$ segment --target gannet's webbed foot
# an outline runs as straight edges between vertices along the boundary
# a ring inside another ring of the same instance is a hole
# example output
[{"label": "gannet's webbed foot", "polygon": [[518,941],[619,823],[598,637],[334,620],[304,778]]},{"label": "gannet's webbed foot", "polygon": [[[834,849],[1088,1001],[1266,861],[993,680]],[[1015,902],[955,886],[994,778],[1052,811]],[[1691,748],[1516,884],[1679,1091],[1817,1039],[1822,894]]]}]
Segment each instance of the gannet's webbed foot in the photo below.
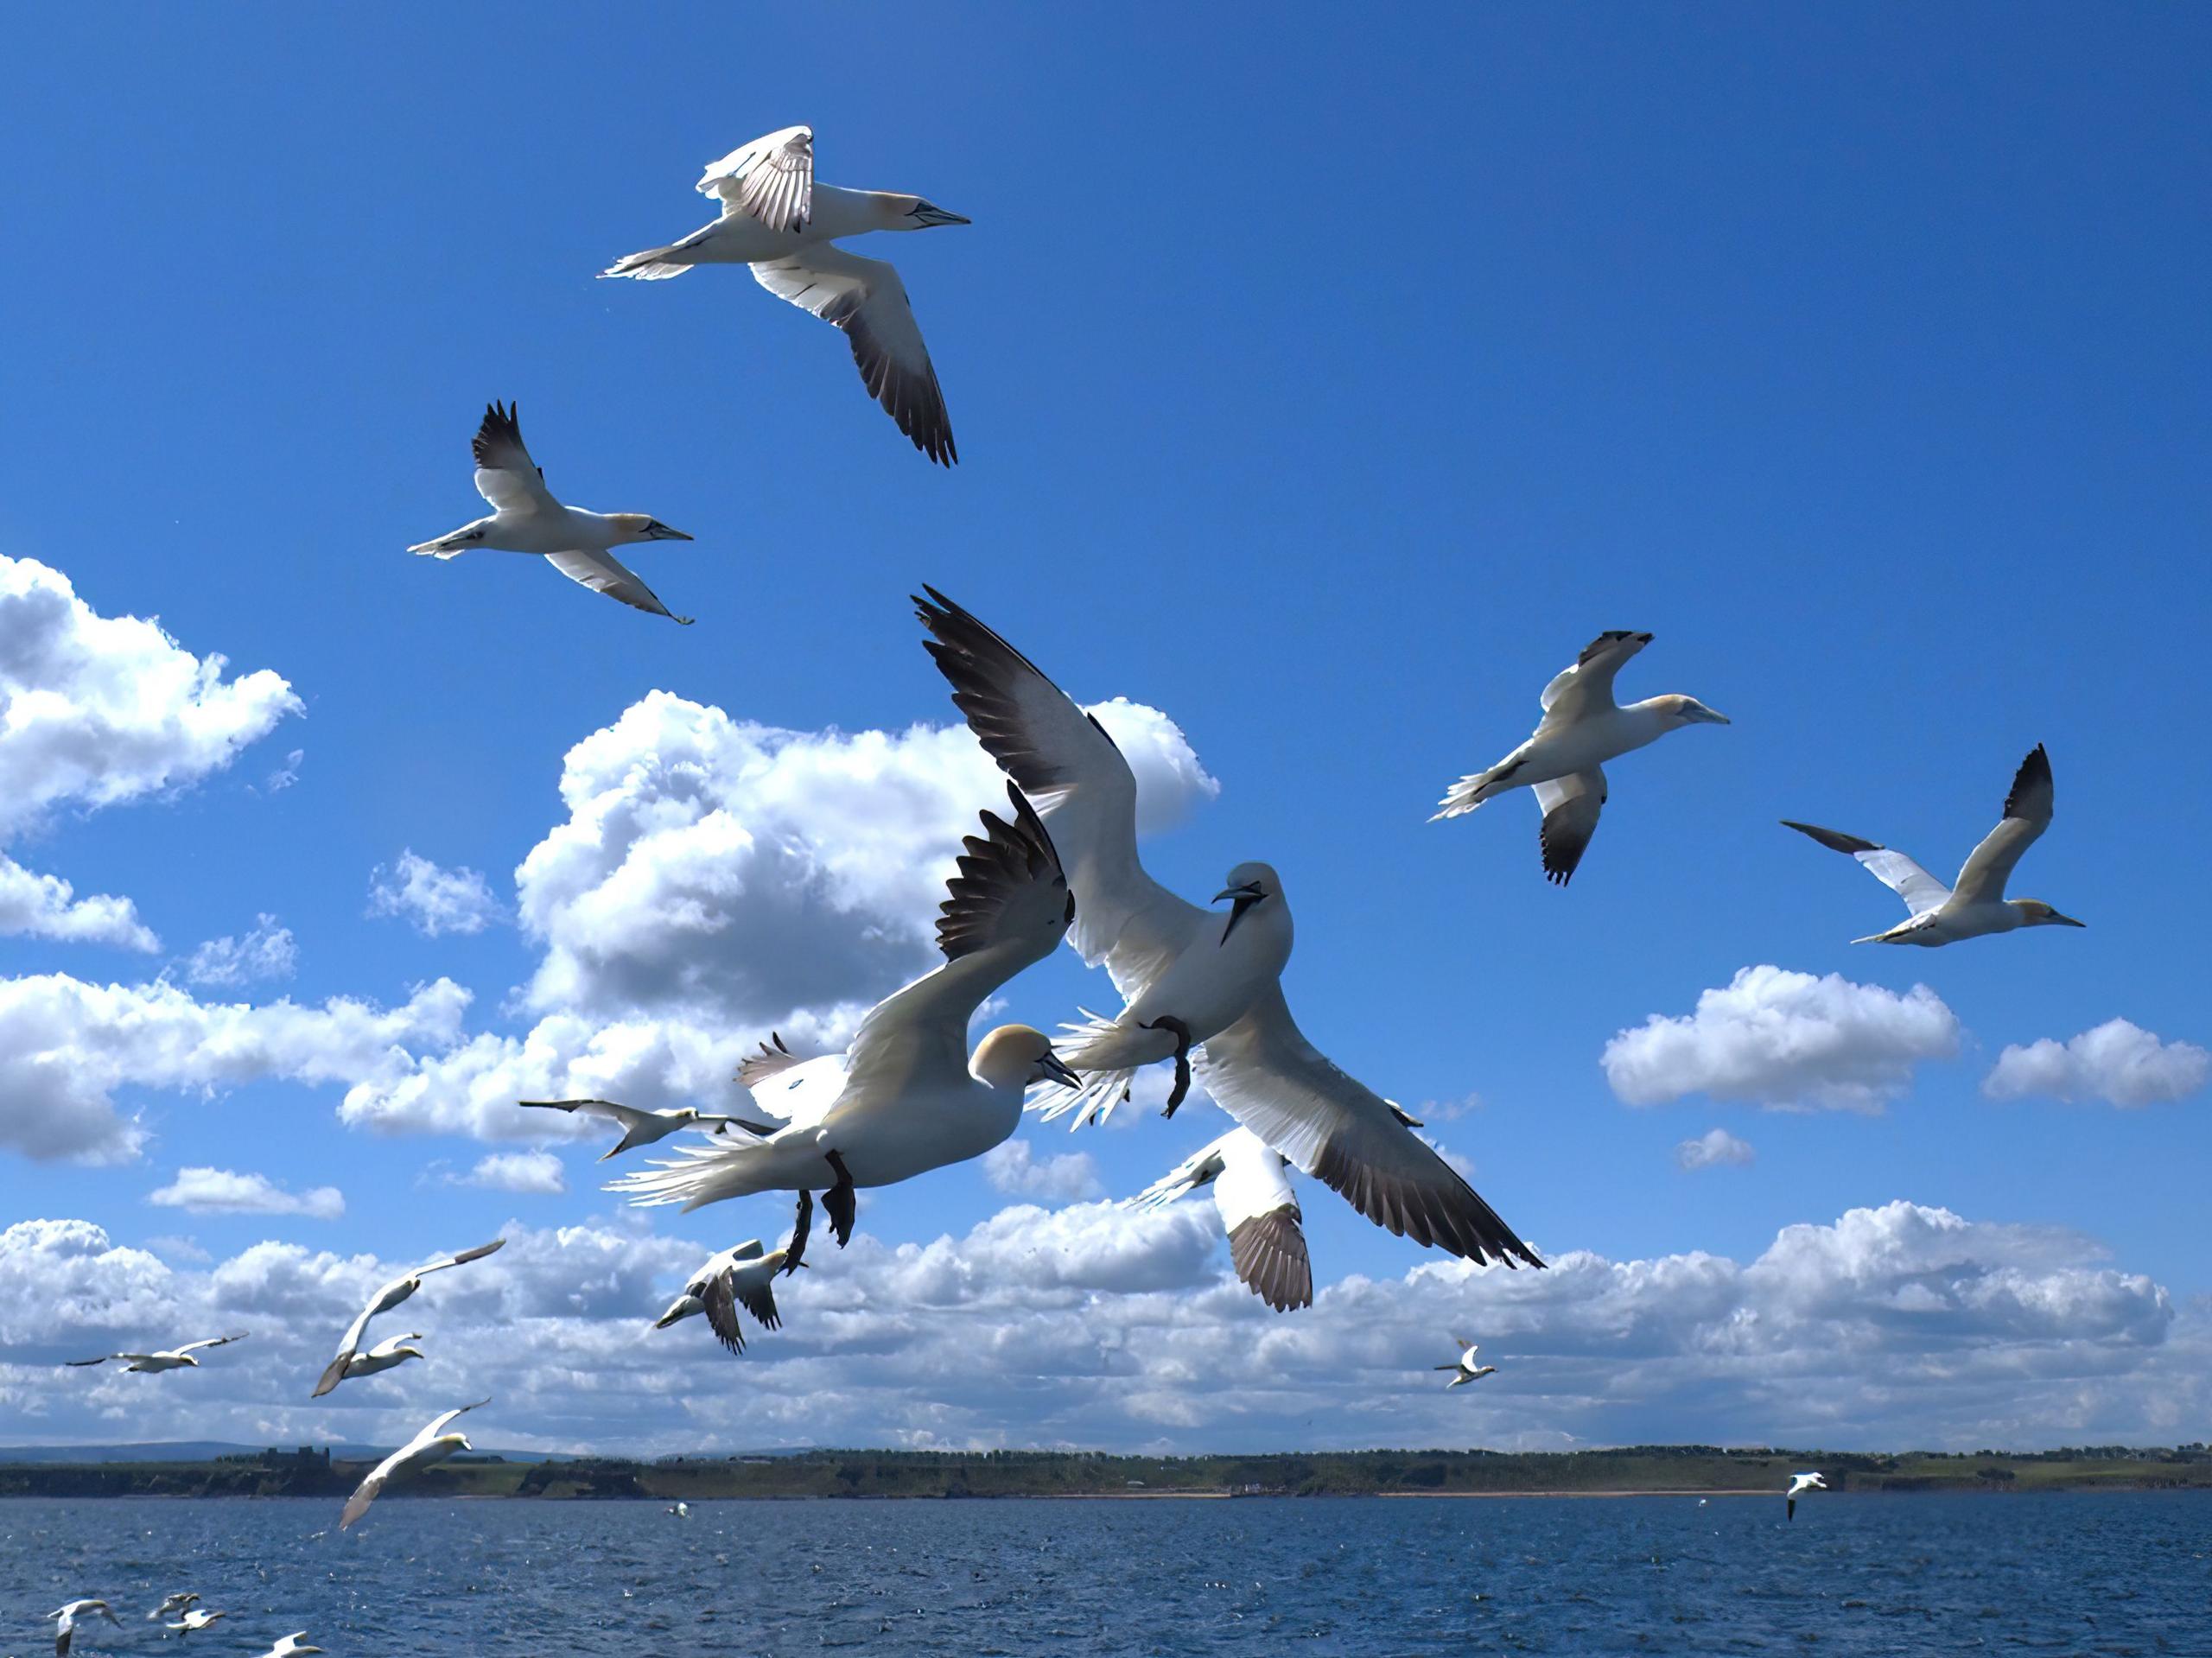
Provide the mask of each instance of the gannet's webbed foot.
[{"label": "gannet's webbed foot", "polygon": [[825,1159],[837,1177],[836,1184],[825,1193],[823,1201],[839,1247],[843,1248],[849,1243],[856,1216],[856,1197],[854,1179],[838,1152],[832,1150],[825,1153]]},{"label": "gannet's webbed foot", "polygon": [[1187,1094],[1192,1080],[1192,1070],[1189,1058],[1192,1039],[1188,1026],[1179,1019],[1173,1016],[1162,1016],[1151,1021],[1147,1028],[1165,1029],[1176,1038],[1177,1045],[1173,1056],[1175,1080],[1162,1113],[1163,1118],[1172,1118]]},{"label": "gannet's webbed foot", "polygon": [[798,1199],[791,1238],[786,1248],[786,1258],[783,1271],[785,1276],[798,1269],[802,1263],[804,1248],[810,1234],[814,1204],[810,1192],[802,1188],[798,1193]]}]

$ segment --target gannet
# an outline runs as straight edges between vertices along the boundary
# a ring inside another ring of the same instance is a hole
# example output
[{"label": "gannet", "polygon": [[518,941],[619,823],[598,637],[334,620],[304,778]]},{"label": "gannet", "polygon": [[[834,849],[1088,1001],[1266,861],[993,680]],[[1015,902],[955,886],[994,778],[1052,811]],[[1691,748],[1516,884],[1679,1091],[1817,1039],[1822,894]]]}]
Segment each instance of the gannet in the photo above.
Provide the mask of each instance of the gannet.
[{"label": "gannet", "polygon": [[448,1426],[461,1414],[490,1402],[488,1399],[441,1413],[419,1431],[409,1442],[381,1461],[353,1493],[342,1510],[340,1523],[341,1530],[355,1525],[394,1476],[417,1471],[462,1451],[474,1449],[464,1433],[445,1432]]},{"label": "gannet", "polygon": [[1041,1078],[1077,1082],[1043,1032],[1024,1025],[1000,1026],[968,1053],[965,1030],[979,1006],[1016,974],[1049,955],[1073,918],[1075,902],[1050,837],[1020,790],[1009,787],[1013,822],[983,812],[983,836],[968,835],[940,912],[937,937],[945,964],[896,993],[868,1013],[845,1053],[794,1068],[786,1077],[804,1084],[784,1089],[788,1125],[744,1145],[695,1147],[607,1186],[643,1206],[682,1203],[685,1209],[766,1191],[797,1191],[800,1205],[786,1267],[802,1257],[811,1210],[810,1189],[829,1186],[824,1203],[841,1248],[849,1241],[855,1212],[855,1188],[884,1186],[983,1154],[1011,1136],[1020,1122],[1025,1089]]},{"label": "gannet", "polygon": [[773,1331],[781,1325],[772,1288],[774,1277],[785,1267],[788,1254],[785,1248],[766,1253],[757,1237],[709,1257],[687,1282],[683,1292],[655,1322],[655,1329],[664,1329],[687,1318],[703,1313],[719,1342],[733,1354],[742,1354],[746,1344],[735,1309],[741,1305],[764,1328]]},{"label": "gannet", "polygon": [[147,1615],[147,1621],[162,1621],[183,1611],[202,1598],[196,1592],[179,1592],[168,1594],[155,1610]]},{"label": "gannet", "polygon": [[1887,931],[1851,941],[1936,947],[1979,936],[2045,924],[2086,926],[2037,899],[2005,899],[2004,887],[2022,854],[2048,828],[2053,813],[2054,784],[2045,749],[2040,744],[2024,759],[2007,795],[2000,823],[1968,856],[1953,888],[1948,888],[1906,854],[1862,839],[1790,820],[1782,822],[1829,848],[1851,855],[1903,898],[1910,913],[1910,918]]},{"label": "gannet", "polygon": [[423,1339],[419,1332],[385,1338],[365,1353],[356,1353],[347,1362],[341,1379],[352,1379],[375,1375],[396,1368],[410,1359],[423,1359],[427,1356],[419,1349],[404,1344]]},{"label": "gannet", "polygon": [[1485,1375],[1496,1373],[1497,1367],[1491,1365],[1478,1365],[1476,1362],[1478,1346],[1455,1336],[1453,1341],[1465,1350],[1454,1363],[1433,1367],[1436,1370],[1453,1372],[1452,1379],[1446,1383],[1446,1390],[1474,1382]]},{"label": "gannet", "polygon": [[690,1512],[688,1502],[680,1500],[665,1510],[668,1514],[681,1518],[688,1519]]},{"label": "gannet", "polygon": [[[741,1121],[728,1115],[703,1113],[691,1107],[655,1111],[597,1099],[559,1101],[519,1101],[518,1104],[524,1109],[548,1109],[605,1116],[624,1127],[623,1137],[597,1159],[603,1161],[640,1146],[652,1144],[687,1127],[715,1125],[718,1130]],[[757,1134],[767,1131],[755,1125],[742,1125]]]},{"label": "gannet", "polygon": [[878,231],[911,231],[971,223],[915,195],[844,189],[815,183],[812,130],[797,125],[767,135],[709,164],[696,188],[721,202],[721,218],[675,243],[626,256],[600,275],[657,280],[679,276],[697,264],[746,264],[764,289],[843,330],[868,391],[924,454],[949,467],[957,458],[943,396],[901,279],[888,263],[858,257],[834,245],[838,239]]},{"label": "gannet", "polygon": [[448,560],[474,548],[543,556],[572,581],[632,607],[690,626],[693,618],[674,615],[637,575],[611,555],[613,547],[647,541],[694,539],[643,513],[602,514],[565,505],[551,495],[520,436],[515,408],[490,403],[472,446],[476,462],[475,486],[494,512],[435,539],[409,547],[408,551]]},{"label": "gannet", "polygon": [[303,1642],[307,1631],[302,1630],[284,1636],[260,1658],[296,1658],[296,1655],[324,1653],[326,1649]]},{"label": "gannet", "polygon": [[1602,763],[1645,746],[1684,725],[1731,722],[1692,696],[1668,694],[1620,708],[1614,699],[1614,680],[1622,665],[1652,640],[1651,633],[1611,631],[1602,633],[1582,651],[1576,662],[1553,678],[1539,697],[1543,715],[1531,737],[1496,765],[1463,778],[1448,791],[1429,822],[1465,815],[1510,788],[1533,786],[1541,810],[1540,847],[1547,880],[1563,886],[1569,882],[1596,829],[1608,791]]},{"label": "gannet", "polygon": [[1162,1178],[1126,1202],[1130,1208],[1159,1208],[1209,1184],[1228,1236],[1237,1279],[1278,1312],[1311,1305],[1313,1296],[1312,1274],[1300,1210],[1285,1171],[1289,1160],[1241,1125],[1199,1149]]},{"label": "gannet", "polygon": [[1821,1473],[1816,1471],[1793,1473],[1786,1494],[1786,1518],[1793,1520],[1798,1496],[1806,1491],[1828,1490]]},{"label": "gannet", "polygon": [[219,1610],[211,1612],[194,1609],[185,1612],[181,1620],[167,1623],[166,1627],[170,1630],[185,1636],[203,1629],[226,1615]]},{"label": "gannet", "polygon": [[1077,905],[1070,941],[1090,966],[1103,963],[1126,1005],[1116,1019],[1089,1019],[1065,1059],[1084,1079],[1046,1089],[1033,1107],[1049,1119],[1075,1111],[1077,1123],[1105,1117],[1125,1098],[1137,1066],[1167,1058],[1178,1064],[1171,1112],[1188,1083],[1189,1051],[1199,1044],[1198,1074],[1215,1100],[1246,1128],[1389,1231],[1470,1259],[1543,1263],[1425,1140],[1403,1112],[1341,1070],[1308,1042],[1291,1015],[1278,978],[1290,955],[1293,927],[1281,880],[1268,864],[1238,864],[1215,899],[1232,905],[1226,918],[1189,904],[1152,880],[1136,855],[1135,775],[1104,729],[995,632],[931,588],[917,612],[933,636],[927,645],[972,730],[1014,783],[1032,792],[1065,852]]},{"label": "gannet", "polygon": [[505,1245],[503,1239],[432,1261],[382,1286],[347,1330],[336,1353],[316,1385],[312,1396],[320,1397],[334,1388],[348,1374],[369,1323],[377,1315],[393,1309],[417,1292],[425,1275],[469,1262],[493,1253]]},{"label": "gannet", "polygon": [[56,1658],[68,1658],[78,1620],[95,1612],[119,1628],[121,1624],[104,1600],[94,1598],[79,1598],[70,1602],[48,1616],[49,1621],[57,1621],[55,1648]]},{"label": "gannet", "polygon": [[199,1361],[191,1356],[198,1350],[212,1349],[246,1338],[245,1331],[240,1333],[187,1344],[174,1349],[149,1353],[120,1352],[81,1361],[65,1362],[71,1367],[97,1366],[115,1360],[126,1361],[125,1370],[136,1373],[159,1373],[182,1368],[199,1368]]}]

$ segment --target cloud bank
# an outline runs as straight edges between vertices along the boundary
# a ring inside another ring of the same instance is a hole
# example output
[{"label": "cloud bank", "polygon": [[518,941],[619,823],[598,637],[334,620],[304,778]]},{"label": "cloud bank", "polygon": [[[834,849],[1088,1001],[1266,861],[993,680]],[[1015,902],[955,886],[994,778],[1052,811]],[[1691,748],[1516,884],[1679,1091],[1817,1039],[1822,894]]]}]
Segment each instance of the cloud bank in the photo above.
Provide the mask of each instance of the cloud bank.
[{"label": "cloud bank", "polygon": [[2168,1042],[2120,1017],[2061,1043],[2047,1037],[2025,1046],[2007,1045],[1981,1085],[1985,1096],[2002,1101],[2039,1096],[2069,1102],[2099,1102],[2126,1109],[2178,1101],[2201,1090],[2212,1073],[2212,1052],[2184,1041]]}]

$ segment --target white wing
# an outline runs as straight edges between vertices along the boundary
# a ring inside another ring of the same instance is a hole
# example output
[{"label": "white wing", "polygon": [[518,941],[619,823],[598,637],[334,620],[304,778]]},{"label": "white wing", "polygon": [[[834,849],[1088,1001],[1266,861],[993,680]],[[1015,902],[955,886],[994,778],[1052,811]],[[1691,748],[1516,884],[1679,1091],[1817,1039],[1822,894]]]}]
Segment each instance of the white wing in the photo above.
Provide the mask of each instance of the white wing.
[{"label": "white wing", "polygon": [[1963,902],[1993,902],[2002,899],[2007,880],[2024,852],[2048,829],[2054,811],[2054,784],[2045,749],[2040,744],[2023,760],[2006,798],[2002,820],[1967,859],[1958,877],[1957,890]]},{"label": "white wing", "polygon": [[692,625],[693,618],[674,615],[643,581],[609,552],[575,549],[546,554],[550,562],[572,580],[590,589],[649,613],[664,616],[683,626]]},{"label": "white wing", "polygon": [[245,1332],[236,1335],[232,1335],[187,1344],[171,1350],[175,1354],[181,1355],[205,1349],[212,1349],[245,1338]]},{"label": "white wing", "polygon": [[408,1449],[419,1449],[442,1434],[457,1417],[490,1402],[489,1398],[440,1413],[415,1435]]},{"label": "white wing", "polygon": [[795,234],[803,232],[810,222],[814,168],[813,135],[810,126],[799,125],[778,130],[742,146],[707,166],[696,190],[721,200],[723,214],[743,213],[775,230]]},{"label": "white wing", "polygon": [[1249,1130],[1242,1128],[1223,1142],[1223,1171],[1214,1184],[1214,1198],[1226,1230],[1236,1276],[1272,1308],[1281,1312],[1312,1305],[1313,1289],[1309,1254],[1302,1229],[1302,1217],[1281,1156]]},{"label": "white wing", "polygon": [[1823,846],[1853,857],[1880,881],[1903,898],[1910,913],[1916,917],[1939,907],[1953,895],[1949,888],[1904,853],[1854,836],[1790,820],[1781,820],[1785,826],[1800,831]]},{"label": "white wing", "polygon": [[1123,1000],[1133,1000],[1167,968],[1211,917],[1154,882],[1143,869],[1135,850],[1135,778],[1109,734],[1029,661],[987,626],[935,590],[925,588],[929,599],[916,600],[918,616],[934,636],[926,647],[953,688],[953,700],[987,751],[1037,804],[1065,864],[1077,906],[1071,939],[1088,965],[1104,964]]},{"label": "white wing", "polygon": [[943,395],[902,283],[892,264],[849,254],[827,243],[808,246],[801,255],[754,264],[750,268],[762,287],[843,330],[867,389],[918,449],[940,464],[950,467],[957,459]]},{"label": "white wing", "polygon": [[1161,1208],[1214,1181],[1223,1172],[1225,1149],[1235,1137],[1249,1132],[1239,1128],[1199,1148],[1158,1180],[1123,1203],[1125,1207],[1147,1210]]},{"label": "white wing", "polygon": [[843,1090],[849,1065],[848,1055],[842,1052],[804,1061],[749,1085],[756,1102],[772,1115],[783,1118],[788,1126],[805,1128],[818,1127]]},{"label": "white wing", "polygon": [[512,513],[529,513],[557,505],[543,483],[542,470],[534,463],[519,434],[517,408],[490,404],[471,446],[477,466],[474,480],[480,495],[497,511]]},{"label": "white wing", "polygon": [[613,1102],[597,1099],[579,1099],[564,1101],[518,1101],[518,1105],[526,1109],[552,1109],[572,1114],[581,1112],[587,1115],[607,1117],[619,1123],[626,1130],[658,1118],[658,1114]]},{"label": "white wing", "polygon": [[1620,666],[1649,643],[1653,635],[1626,631],[1611,631],[1602,633],[1582,651],[1575,664],[1552,678],[1541,695],[1540,702],[1545,716],[1542,724],[1550,727],[1581,720],[1615,706],[1614,681]]},{"label": "white wing", "polygon": [[1204,1044],[1196,1058],[1199,1078],[1218,1104],[1296,1166],[1339,1192],[1367,1217],[1395,1234],[1474,1260],[1544,1264],[1437,1153],[1402,1122],[1387,1102],[1340,1070],[1312,1045],[1296,1026],[1278,984],[1262,994],[1244,1017]]},{"label": "white wing", "polygon": [[427,1274],[466,1264],[489,1255],[504,1247],[505,1238],[498,1238],[488,1243],[440,1258],[416,1268],[409,1275],[416,1278]]},{"label": "white wing", "polygon": [[413,1448],[411,1445],[393,1452],[377,1465],[350,1496],[341,1512],[340,1529],[350,1528],[368,1509],[392,1476],[403,1465],[410,1450]]},{"label": "white wing", "polygon": [[1548,880],[1563,886],[1568,884],[1594,834],[1608,791],[1603,771],[1594,766],[1586,771],[1533,785],[1542,814],[1540,828],[1540,848]]}]

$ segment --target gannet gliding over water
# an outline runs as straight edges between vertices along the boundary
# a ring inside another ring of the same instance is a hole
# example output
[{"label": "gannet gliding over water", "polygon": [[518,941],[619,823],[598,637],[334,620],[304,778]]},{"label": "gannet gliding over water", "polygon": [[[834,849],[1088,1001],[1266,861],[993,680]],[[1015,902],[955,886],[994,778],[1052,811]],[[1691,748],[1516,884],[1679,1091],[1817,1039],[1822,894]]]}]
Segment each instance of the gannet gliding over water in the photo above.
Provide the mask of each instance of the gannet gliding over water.
[{"label": "gannet gliding over water", "polygon": [[326,1649],[303,1642],[307,1631],[302,1630],[284,1636],[260,1658],[296,1658],[296,1655],[324,1653]]},{"label": "gannet gliding over water", "polygon": [[639,1146],[652,1144],[686,1127],[708,1125],[726,1126],[740,1120],[726,1115],[706,1114],[689,1107],[664,1111],[654,1111],[596,1099],[558,1101],[519,1101],[518,1104],[524,1109],[549,1109],[607,1117],[621,1125],[625,1131],[620,1140],[600,1157],[601,1162]]},{"label": "gannet gliding over water", "polygon": [[1472,1382],[1488,1375],[1496,1373],[1497,1367],[1491,1365],[1480,1365],[1476,1363],[1478,1346],[1455,1336],[1454,1342],[1464,1349],[1462,1355],[1452,1363],[1433,1367],[1438,1371],[1453,1371],[1452,1379],[1446,1383],[1446,1390]]},{"label": "gannet gliding over water", "polygon": [[787,1267],[788,1249],[766,1253],[757,1237],[709,1257],[692,1275],[683,1293],[656,1321],[654,1328],[662,1329],[702,1312],[719,1342],[734,1355],[744,1352],[745,1339],[735,1310],[741,1305],[764,1328],[772,1331],[781,1326],[772,1292],[772,1280]]},{"label": "gannet gliding over water", "polygon": [[245,1332],[187,1344],[174,1349],[149,1353],[116,1353],[86,1360],[65,1362],[71,1367],[97,1366],[114,1360],[126,1361],[125,1371],[138,1373],[158,1373],[181,1368],[199,1368],[199,1361],[192,1356],[195,1351],[212,1349],[246,1338]]},{"label": "gannet gliding over water", "polygon": [[850,1238],[857,1186],[884,1186],[983,1154],[1012,1136],[1019,1124],[1026,1088],[1039,1080],[1077,1081],[1042,1032],[1022,1024],[996,1027],[969,1055],[967,1025],[985,1000],[1023,969],[1046,957],[1066,931],[1076,905],[1051,839],[1021,791],[1009,785],[1013,822],[982,813],[983,836],[968,835],[938,923],[938,944],[945,963],[879,1004],[865,1019],[845,1054],[806,1062],[785,1072],[778,1102],[787,1125],[743,1145],[691,1147],[607,1186],[642,1206],[681,1204],[686,1208],[768,1191],[797,1191],[801,1201],[786,1265],[803,1255],[814,1188],[830,1187],[824,1201],[841,1247]]},{"label": "gannet gliding over water", "polygon": [[1601,765],[1689,724],[1731,722],[1693,697],[1675,694],[1654,697],[1623,708],[1614,701],[1614,679],[1622,665],[1652,640],[1649,632],[1613,631],[1602,633],[1580,654],[1576,663],[1555,676],[1540,696],[1542,717],[1531,737],[1495,766],[1463,778],[1449,790],[1430,822],[1470,813],[1503,791],[1524,785],[1534,788],[1541,810],[1540,844],[1547,880],[1564,886],[1570,880],[1598,825],[1608,790]]},{"label": "gannet gliding over water", "polygon": [[369,1323],[375,1316],[396,1307],[419,1290],[424,1275],[483,1258],[503,1247],[505,1239],[496,1239],[486,1245],[438,1259],[381,1286],[346,1331],[337,1351],[318,1382],[312,1396],[320,1397],[332,1390],[350,1374],[360,1374],[351,1368]]},{"label": "gannet gliding over water", "polygon": [[2039,744],[2022,762],[2005,801],[2001,822],[1975,848],[1961,869],[1955,888],[1949,888],[1901,852],[1865,840],[1791,820],[1781,821],[1825,846],[1853,857],[1904,899],[1911,918],[1885,931],[1851,941],[1936,947],[1970,937],[2043,924],[2085,925],[2036,899],[2004,899],[2005,885],[2023,854],[2048,828],[2053,813],[2054,782],[2044,747]]},{"label": "gannet gliding over water", "polygon": [[147,1621],[162,1621],[175,1614],[179,1614],[202,1598],[197,1592],[175,1592],[167,1596],[156,1608],[147,1615]]},{"label": "gannet gliding over water", "polygon": [[474,1446],[463,1433],[445,1431],[460,1415],[490,1402],[488,1399],[441,1413],[419,1431],[410,1441],[379,1463],[349,1497],[340,1515],[340,1530],[349,1528],[360,1519],[391,1478],[400,1474],[416,1471]]},{"label": "gannet gliding over water", "polygon": [[944,398],[902,282],[892,264],[856,256],[833,245],[837,239],[878,231],[913,231],[971,222],[914,195],[847,189],[815,183],[812,130],[797,125],[767,135],[709,164],[696,190],[721,201],[721,219],[673,244],[627,255],[601,275],[656,280],[678,276],[698,264],[744,264],[766,289],[843,330],[867,389],[920,451],[947,467],[957,460]]},{"label": "gannet gliding over water", "polygon": [[49,1620],[57,1622],[55,1648],[56,1658],[68,1658],[77,1623],[80,1619],[96,1612],[120,1628],[120,1623],[104,1600],[94,1598],[80,1598],[70,1602],[47,1617]]},{"label": "gannet gliding over water", "polygon": [[604,514],[564,505],[551,494],[520,437],[516,409],[490,404],[471,447],[476,461],[475,486],[495,511],[439,537],[409,547],[410,552],[448,560],[474,548],[542,556],[575,582],[637,608],[689,626],[693,619],[673,615],[645,582],[611,554],[613,547],[655,540],[693,540],[642,512]]},{"label": "gannet gliding over water", "polygon": [[1157,1209],[1209,1184],[1227,1233],[1236,1277],[1278,1312],[1312,1305],[1312,1274],[1301,1213],[1285,1170],[1288,1160],[1242,1126],[1198,1150],[1164,1178],[1126,1202],[1130,1208]]},{"label": "gannet gliding over water", "polygon": [[1037,1107],[1048,1119],[1077,1110],[1078,1122],[1106,1115],[1125,1097],[1136,1067],[1172,1058],[1179,1071],[1170,1109],[1183,1096],[1189,1050],[1200,1045],[1198,1074],[1217,1103],[1267,1145],[1346,1197],[1363,1216],[1395,1234],[1471,1259],[1543,1264],[1391,1104],[1341,1070],[1309,1043],[1292,1017],[1278,979],[1291,951],[1293,926],[1280,878],[1264,863],[1238,864],[1216,899],[1232,904],[1226,918],[1180,899],[1149,878],[1136,855],[1135,774],[1108,734],[1031,662],[981,621],[931,588],[917,612],[934,637],[926,644],[976,737],[1020,787],[1033,794],[1064,854],[1077,905],[1070,941],[1090,966],[1103,963],[1126,1005],[1116,1020],[1090,1020],[1065,1059],[1085,1078],[1046,1090]]},{"label": "gannet gliding over water", "polygon": [[203,1629],[226,1615],[223,1610],[209,1611],[194,1609],[184,1612],[180,1621],[168,1622],[165,1626],[171,1631],[187,1635]]},{"label": "gannet gliding over water", "polygon": [[1794,1473],[1786,1492],[1786,1518],[1794,1520],[1794,1515],[1799,1494],[1812,1490],[1827,1490],[1823,1476],[1816,1471]]}]

